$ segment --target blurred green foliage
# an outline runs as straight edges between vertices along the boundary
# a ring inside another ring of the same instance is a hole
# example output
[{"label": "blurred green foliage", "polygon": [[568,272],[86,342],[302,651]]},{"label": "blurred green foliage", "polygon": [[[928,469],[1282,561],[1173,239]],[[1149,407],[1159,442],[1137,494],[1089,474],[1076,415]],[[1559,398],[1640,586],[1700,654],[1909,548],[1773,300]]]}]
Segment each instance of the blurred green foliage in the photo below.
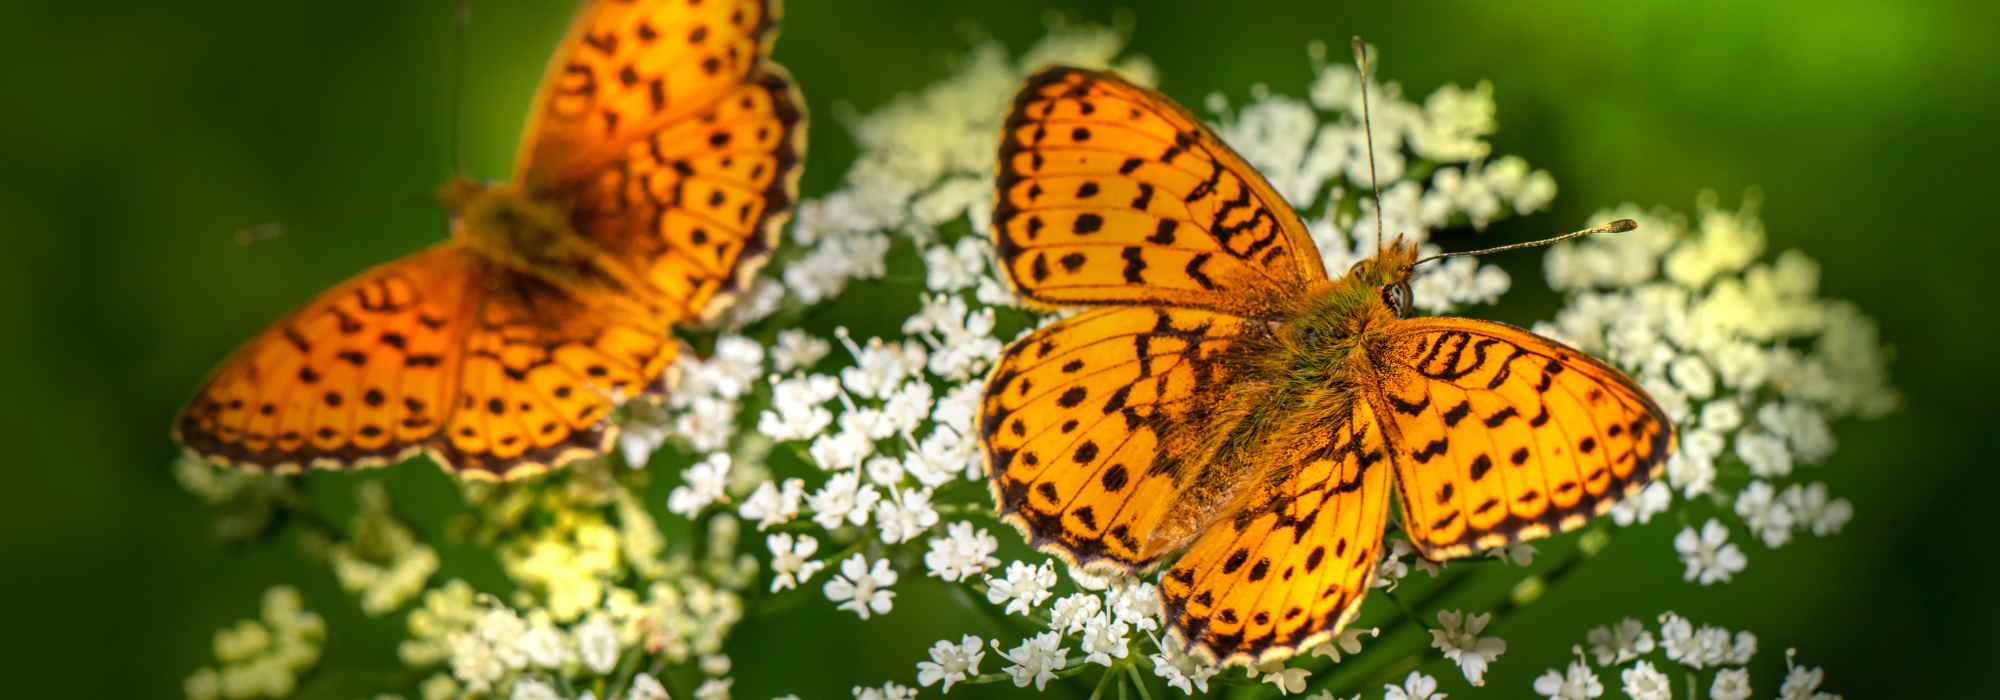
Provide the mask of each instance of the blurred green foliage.
[{"label": "blurred green foliage", "polygon": [[[1192,104],[1216,89],[1240,98],[1256,81],[1302,95],[1308,42],[1361,34],[1382,50],[1381,74],[1420,95],[1445,82],[1496,84],[1502,126],[1495,147],[1556,173],[1562,188],[1554,210],[1488,232],[1496,243],[1570,229],[1596,208],[1626,200],[1689,209],[1700,190],[1716,190],[1727,206],[1751,187],[1761,188],[1772,249],[1800,247],[1822,262],[1827,295],[1854,299],[1880,318],[1909,406],[1883,422],[1836,426],[1842,448],[1822,474],[1859,512],[1844,535],[1770,551],[1750,544],[1751,570],[1722,589],[1681,585],[1665,527],[1631,535],[1499,632],[1510,644],[1488,681],[1517,697],[1593,625],[1667,610],[1760,635],[1759,694],[1773,692],[1783,648],[1795,646],[1849,697],[1976,695],[1994,658],[1993,456],[1993,234],[1979,207],[1991,202],[2000,12],[1987,3],[1404,3],[1129,1],[1117,5],[1039,1],[793,0],[776,53],[801,82],[815,118],[806,194],[826,191],[855,151],[839,117],[941,76],[941,64],[983,36],[1020,48],[1042,33],[1048,11],[1103,23],[1129,11],[1134,49],[1158,63],[1166,92]],[[475,3],[466,39],[465,113],[451,114],[452,2],[267,3],[226,0],[204,3],[23,3],[0,9],[8,150],[0,203],[8,244],[0,260],[0,326],[7,329],[5,444],[15,446],[0,523],[0,596],[9,612],[9,695],[173,696],[183,676],[207,659],[213,629],[254,613],[256,595],[273,582],[298,584],[334,629],[317,697],[349,697],[398,680],[392,649],[401,618],[367,619],[290,543],[231,551],[213,544],[204,510],[169,478],[168,421],[213,363],[275,316],[350,273],[443,236],[442,216],[427,195],[452,172],[448,141],[461,128],[473,177],[504,178],[530,93],[575,3]],[[842,694],[850,683],[909,679],[928,642],[971,625],[938,586],[908,585],[893,617],[864,624],[822,605],[750,622],[733,647],[739,696]],[[457,499],[444,475],[421,463],[392,469],[386,478],[422,524],[438,529]],[[1500,315],[1521,322],[1554,309],[1532,254],[1504,260],[1518,282]],[[479,552],[446,550],[447,574],[498,581]],[[234,241],[239,228],[277,221],[285,234],[245,248]],[[331,502],[352,497],[337,474],[310,483]],[[899,318],[841,318],[861,331],[890,328]]]}]

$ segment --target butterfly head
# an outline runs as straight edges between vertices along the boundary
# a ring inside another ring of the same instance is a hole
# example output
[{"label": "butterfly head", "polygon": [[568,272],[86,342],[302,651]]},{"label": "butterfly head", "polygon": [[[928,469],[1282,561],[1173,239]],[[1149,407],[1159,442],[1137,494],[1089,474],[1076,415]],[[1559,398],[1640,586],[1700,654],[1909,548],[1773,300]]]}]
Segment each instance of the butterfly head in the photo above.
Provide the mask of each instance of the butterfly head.
[{"label": "butterfly head", "polygon": [[1411,312],[1413,299],[1409,281],[1416,259],[1416,246],[1400,235],[1392,243],[1375,256],[1355,263],[1348,272],[1348,277],[1357,283],[1374,290],[1384,304],[1399,318],[1407,316]]}]

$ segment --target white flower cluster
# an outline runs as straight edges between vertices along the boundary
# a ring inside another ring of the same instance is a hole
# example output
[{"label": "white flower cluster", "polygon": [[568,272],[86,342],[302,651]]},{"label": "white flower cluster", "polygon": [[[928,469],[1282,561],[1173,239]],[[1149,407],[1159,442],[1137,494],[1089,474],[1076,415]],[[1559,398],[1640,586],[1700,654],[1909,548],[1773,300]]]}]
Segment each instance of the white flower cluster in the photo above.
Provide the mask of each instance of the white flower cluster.
[{"label": "white flower cluster", "polygon": [[[1207,102],[1220,118],[1218,133],[1271,181],[1274,187],[1305,216],[1329,272],[1339,274],[1377,250],[1375,213],[1379,205],[1385,236],[1403,235],[1419,245],[1423,256],[1440,251],[1428,243],[1434,230],[1465,223],[1481,228],[1509,213],[1531,213],[1546,208],[1555,195],[1554,177],[1511,155],[1490,159],[1490,146],[1483,140],[1495,130],[1493,88],[1484,82],[1471,91],[1451,84],[1438,89],[1421,104],[1407,100],[1395,82],[1368,84],[1372,113],[1375,177],[1379,177],[1383,197],[1378,205],[1372,194],[1367,135],[1364,131],[1361,75],[1352,64],[1326,62],[1322,44],[1311,47],[1317,70],[1307,99],[1273,94],[1258,85],[1244,108],[1229,114],[1227,98],[1213,94]],[[1473,303],[1492,303],[1510,287],[1510,279],[1499,267],[1481,265],[1473,258],[1455,258],[1417,269],[1411,283],[1416,307],[1435,314]]]},{"label": "white flower cluster", "polygon": [[323,618],[304,609],[302,599],[297,590],[283,585],[266,590],[263,596],[261,616],[255,620],[245,620],[215,633],[213,645],[217,666],[201,668],[184,681],[184,689],[190,700],[211,700],[222,698],[285,697],[294,691],[301,676],[318,664],[326,631]]},{"label": "white flower cluster", "polygon": [[[1617,672],[1613,679],[1627,696],[1640,700],[1670,700],[1674,678],[1684,674],[1692,684],[1706,671],[1714,671],[1707,685],[1706,697],[1722,700],[1746,700],[1752,696],[1751,672],[1746,668],[1758,650],[1758,638],[1749,631],[1734,632],[1715,625],[1698,625],[1669,611],[1658,618],[1657,633],[1635,618],[1624,618],[1617,623],[1592,629],[1587,636],[1588,654],[1583,646],[1573,648],[1576,658],[1564,669],[1550,669],[1534,680],[1533,689],[1539,696],[1560,700],[1585,700],[1602,696],[1606,686],[1598,671]],[[1795,667],[1787,650],[1788,674],[1778,696],[1786,700],[1835,700],[1838,696],[1818,691],[1823,675],[1820,669]]]},{"label": "white flower cluster", "polygon": [[417,669],[443,664],[446,670],[429,678],[421,687],[425,699],[456,697],[470,693],[510,693],[512,697],[555,697],[552,687],[609,681],[611,687],[627,687],[627,697],[666,697],[659,680],[648,674],[621,672],[626,658],[643,656],[677,664],[692,661],[726,693],[730,660],[719,652],[727,632],[742,616],[741,602],[734,594],[697,583],[679,586],[662,581],[652,584],[643,600],[629,589],[615,589],[600,608],[569,624],[559,623],[545,606],[521,612],[475,592],[466,582],[454,580],[427,593],[421,606],[409,616],[411,636],[398,651],[404,663]]},{"label": "white flower cluster", "polygon": [[422,591],[441,563],[433,547],[418,540],[412,530],[395,516],[386,490],[379,481],[369,481],[356,489],[360,506],[352,524],[352,539],[334,544],[329,551],[333,572],[344,590],[357,595],[363,611],[372,616],[385,614],[401,608]]},{"label": "white flower cluster", "polygon": [[[1631,217],[1641,224],[1636,232],[1588,239],[1552,248],[1545,262],[1550,285],[1568,293],[1568,302],[1553,321],[1536,324],[1536,331],[1565,340],[1627,369],[1678,425],[1679,447],[1668,462],[1666,482],[1650,484],[1638,497],[1621,502],[1612,515],[1620,525],[1648,522],[1679,498],[1712,500],[1768,548],[1782,547],[1801,531],[1822,537],[1838,532],[1853,515],[1848,500],[1830,497],[1825,483],[1805,480],[1798,467],[1824,461],[1836,448],[1829,422],[1846,417],[1876,417],[1894,409],[1901,399],[1887,381],[1886,354],[1873,321],[1847,302],[1818,297],[1819,267],[1802,253],[1789,250],[1763,262],[1766,235],[1752,205],[1728,212],[1705,195],[1693,223],[1671,213],[1628,206],[1594,215],[1592,221]],[[1728,580],[1748,563],[1720,520],[1712,518],[1699,528],[1685,528],[1675,542],[1690,579],[1705,585]]]}]

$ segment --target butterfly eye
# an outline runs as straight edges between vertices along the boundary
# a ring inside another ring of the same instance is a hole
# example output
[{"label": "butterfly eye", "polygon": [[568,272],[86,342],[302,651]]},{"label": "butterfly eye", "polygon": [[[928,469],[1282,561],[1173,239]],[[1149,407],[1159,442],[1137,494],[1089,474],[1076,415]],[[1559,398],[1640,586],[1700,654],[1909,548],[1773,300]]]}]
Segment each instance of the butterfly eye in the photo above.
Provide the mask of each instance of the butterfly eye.
[{"label": "butterfly eye", "polygon": [[1395,284],[1387,285],[1381,288],[1381,294],[1384,302],[1398,318],[1406,317],[1411,309],[1411,291],[1407,283],[1400,282]]}]

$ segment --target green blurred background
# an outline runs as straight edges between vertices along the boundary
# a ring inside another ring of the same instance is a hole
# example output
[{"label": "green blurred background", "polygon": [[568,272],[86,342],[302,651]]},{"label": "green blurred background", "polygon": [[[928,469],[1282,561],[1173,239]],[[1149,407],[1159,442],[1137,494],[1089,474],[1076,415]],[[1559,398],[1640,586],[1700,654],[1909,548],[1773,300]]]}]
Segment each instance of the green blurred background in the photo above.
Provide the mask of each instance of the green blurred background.
[{"label": "green blurred background", "polygon": [[[1983,205],[1993,202],[2000,15],[1990,3],[1392,3],[1145,1],[1105,4],[1034,1],[792,0],[776,56],[797,75],[816,118],[805,193],[831,188],[855,150],[836,118],[843,105],[865,110],[943,75],[944,61],[985,35],[1021,49],[1043,33],[1046,12],[1103,22],[1125,8],[1136,18],[1132,48],[1160,66],[1165,91],[1191,104],[1216,89],[1240,98],[1255,81],[1301,95],[1309,76],[1305,45],[1360,33],[1382,50],[1381,73],[1419,96],[1446,82],[1496,84],[1501,125],[1495,148],[1555,172],[1562,188],[1553,210],[1490,231],[1496,243],[1570,229],[1598,206],[1628,201],[1690,209],[1699,191],[1715,189],[1727,207],[1758,186],[1773,249],[1800,247],[1822,262],[1827,295],[1853,299],[1879,318],[1909,405],[1885,421],[1837,426],[1841,450],[1820,474],[1858,510],[1846,533],[1770,551],[1745,540],[1753,565],[1734,584],[1704,590],[1680,584],[1666,526],[1630,536],[1500,632],[1511,646],[1488,678],[1508,696],[1524,696],[1533,674],[1562,663],[1590,625],[1667,610],[1760,635],[1759,695],[1775,692],[1783,647],[1795,646],[1849,697],[1981,696],[1997,657],[1993,529],[1993,235]],[[209,660],[212,630],[255,613],[256,594],[275,582],[299,585],[335,631],[324,667],[342,672],[310,687],[318,697],[351,697],[393,677],[397,617],[369,620],[295,546],[273,545],[234,551],[213,544],[203,508],[169,477],[168,420],[216,360],[272,318],[344,276],[442,237],[442,213],[420,202],[451,173],[448,140],[461,127],[473,177],[503,178],[540,68],[565,28],[573,2],[475,3],[467,38],[466,109],[457,125],[450,111],[451,2],[222,2],[17,3],[0,10],[8,151],[0,194],[0,319],[9,339],[3,437],[14,455],[0,510],[0,608],[7,610],[8,695],[175,696],[186,673]],[[866,624],[822,606],[745,627],[734,646],[738,697],[844,695],[848,684],[910,679],[929,641],[968,627],[931,585],[909,584],[893,616]],[[1502,316],[1525,321],[1554,309],[1531,254],[1503,259],[1518,281]],[[392,488],[442,512],[454,497],[438,470],[418,463],[390,471]],[[445,550],[448,574],[493,579],[477,552]],[[244,248],[235,230],[280,221],[287,235]]]}]

